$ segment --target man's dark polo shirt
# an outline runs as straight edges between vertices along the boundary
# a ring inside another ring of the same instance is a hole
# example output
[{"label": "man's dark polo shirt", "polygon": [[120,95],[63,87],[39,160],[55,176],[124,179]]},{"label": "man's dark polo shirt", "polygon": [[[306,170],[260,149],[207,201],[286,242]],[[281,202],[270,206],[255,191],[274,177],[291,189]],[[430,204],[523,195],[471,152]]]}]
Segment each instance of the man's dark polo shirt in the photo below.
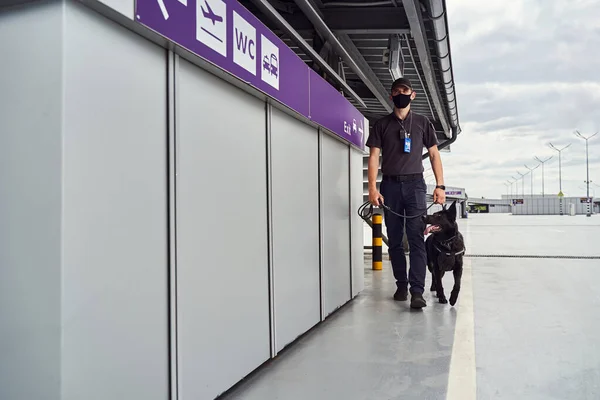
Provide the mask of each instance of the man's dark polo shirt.
[{"label": "man's dark polo shirt", "polygon": [[[434,127],[427,117],[415,113],[411,110],[403,122],[393,113],[382,118],[375,123],[366,143],[367,147],[376,147],[381,149],[382,157],[382,173],[385,175],[402,175],[423,173],[424,169],[422,160],[423,148],[429,149],[433,146],[438,144]],[[405,132],[410,133],[411,143],[411,149],[410,153],[404,153],[404,144]]]}]

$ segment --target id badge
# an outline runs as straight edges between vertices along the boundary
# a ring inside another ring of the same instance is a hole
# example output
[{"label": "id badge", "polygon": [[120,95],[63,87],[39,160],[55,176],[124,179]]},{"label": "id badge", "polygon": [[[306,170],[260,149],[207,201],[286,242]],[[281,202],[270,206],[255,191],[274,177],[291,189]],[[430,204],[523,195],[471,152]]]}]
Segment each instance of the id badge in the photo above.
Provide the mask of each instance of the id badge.
[{"label": "id badge", "polygon": [[411,149],[411,138],[408,137],[404,139],[404,152],[406,153],[410,153]]}]

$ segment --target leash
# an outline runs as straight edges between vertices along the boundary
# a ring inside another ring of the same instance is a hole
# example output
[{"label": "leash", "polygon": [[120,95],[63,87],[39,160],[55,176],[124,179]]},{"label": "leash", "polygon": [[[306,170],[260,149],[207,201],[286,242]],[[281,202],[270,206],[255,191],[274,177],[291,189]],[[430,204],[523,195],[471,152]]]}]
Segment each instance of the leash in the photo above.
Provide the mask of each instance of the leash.
[{"label": "leash", "polygon": [[[374,206],[368,201],[367,201],[361,205],[358,210],[358,214],[362,219],[366,220],[370,219],[373,215],[373,210]],[[426,214],[431,207],[437,203],[433,202],[430,206],[428,206],[424,212],[415,215],[409,216],[402,214],[397,213],[388,206],[382,202],[380,207],[385,209],[392,214],[393,214],[402,218],[411,219],[420,217]],[[364,213],[367,208],[368,212]]]}]

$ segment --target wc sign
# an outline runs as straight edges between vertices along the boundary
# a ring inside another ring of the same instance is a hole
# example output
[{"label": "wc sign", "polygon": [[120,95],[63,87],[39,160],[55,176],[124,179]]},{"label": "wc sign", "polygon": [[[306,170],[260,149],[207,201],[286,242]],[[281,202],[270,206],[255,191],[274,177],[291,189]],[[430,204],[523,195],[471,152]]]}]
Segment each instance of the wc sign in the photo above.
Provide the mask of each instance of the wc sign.
[{"label": "wc sign", "polygon": [[234,10],[233,15],[233,32],[234,36],[233,57],[234,62],[249,72],[256,76],[256,29],[237,13]]},{"label": "wc sign", "polygon": [[279,91],[279,48],[263,35],[260,35],[262,56],[257,54],[257,32],[255,27],[247,21],[235,11],[233,11],[233,62],[240,66],[255,76],[257,76],[257,63],[260,67],[260,72],[261,80]]}]

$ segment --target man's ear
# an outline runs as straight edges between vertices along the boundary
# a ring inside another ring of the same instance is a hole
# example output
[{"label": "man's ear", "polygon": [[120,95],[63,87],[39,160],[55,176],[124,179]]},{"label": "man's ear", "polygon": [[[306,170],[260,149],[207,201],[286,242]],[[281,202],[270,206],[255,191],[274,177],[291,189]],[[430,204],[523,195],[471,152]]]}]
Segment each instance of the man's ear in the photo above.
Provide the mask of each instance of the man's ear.
[{"label": "man's ear", "polygon": [[413,90],[412,94],[411,92],[411,100],[414,100],[416,96],[416,91]]}]

